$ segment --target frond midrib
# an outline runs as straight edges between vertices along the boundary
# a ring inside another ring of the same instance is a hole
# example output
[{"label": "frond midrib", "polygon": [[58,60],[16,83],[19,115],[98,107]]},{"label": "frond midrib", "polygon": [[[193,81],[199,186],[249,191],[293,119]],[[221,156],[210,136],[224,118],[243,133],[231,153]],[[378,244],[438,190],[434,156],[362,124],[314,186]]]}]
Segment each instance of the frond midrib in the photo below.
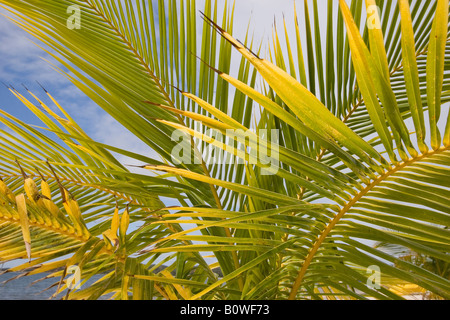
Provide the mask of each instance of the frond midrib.
[{"label": "frond midrib", "polygon": [[[58,177],[59,181],[67,182],[83,187],[91,188],[100,191],[107,193],[118,199],[122,200],[130,205],[138,205],[136,206],[142,205],[137,200],[125,194],[114,191],[103,186],[98,185],[84,182],[80,180],[76,180],[65,177]],[[39,179],[43,177],[44,179],[53,181],[54,177],[45,175],[40,176],[30,173],[29,176],[31,178],[35,178]],[[142,210],[147,212],[152,213],[155,218],[160,218],[158,214],[155,213],[155,210],[151,209],[152,208],[143,207]],[[1,177],[6,178],[22,178],[22,176],[18,174],[8,174]]]},{"label": "frond midrib", "polygon": [[133,54],[144,68],[160,91],[163,95],[165,99],[170,105],[171,107],[175,107],[173,102],[158,78],[150,68],[143,58],[126,37],[100,10],[88,0],[85,0],[86,4],[102,19],[103,19],[122,40],[126,46],[130,49]]},{"label": "frond midrib", "polygon": [[[86,238],[82,236],[76,234],[75,230],[71,231],[72,230],[62,230],[62,229],[52,225],[47,225],[38,221],[33,221],[29,220],[28,223],[31,228],[37,228],[42,229],[58,234],[69,237],[80,242],[86,242]],[[2,215],[0,217],[0,221],[18,225],[20,227],[21,225],[19,219],[14,217],[9,217]]]},{"label": "frond midrib", "polygon": [[[87,4],[91,9],[95,11],[98,16],[102,18],[105,22],[109,24],[114,31],[122,40],[126,45],[133,53],[133,54],[139,61],[156,85],[164,97],[169,106],[173,108],[177,108],[169,94],[161,83],[160,79],[155,75],[153,70],[151,70],[145,60],[134,47],[122,32],[94,5],[88,0],[85,0]],[[214,186],[210,184],[210,188],[216,204],[219,207],[221,207],[220,199]],[[204,172],[207,176],[211,176],[205,163],[203,157],[201,160],[201,167]],[[176,114],[177,119],[182,125],[186,126],[183,120],[180,115]],[[193,143],[193,139],[191,136],[191,143]],[[193,150],[196,152],[196,149]]]},{"label": "frond midrib", "polygon": [[[30,228],[35,228],[52,232],[52,233],[67,237],[79,242],[81,244],[86,243],[95,236],[91,236],[87,237],[77,234],[75,230],[64,230],[53,225],[49,225],[42,223],[37,220],[35,221],[30,220],[28,221]],[[1,215],[0,217],[0,221],[5,222],[16,225],[20,228],[21,224],[18,218]],[[100,251],[100,253],[110,255],[114,254],[114,251],[107,248],[108,247],[103,247]]]},{"label": "frond midrib", "polygon": [[317,237],[317,239],[309,251],[308,255],[306,256],[303,264],[292,287],[289,299],[295,299],[296,294],[300,287],[303,279],[315,255],[323,242],[333,229],[334,227],[351,208],[363,197],[374,188],[397,172],[415,163],[424,159],[444,152],[450,150],[450,146],[443,146],[439,148],[419,155],[406,161],[400,163],[383,174],[373,181],[347,202],[335,216],[326,226],[322,232]]}]

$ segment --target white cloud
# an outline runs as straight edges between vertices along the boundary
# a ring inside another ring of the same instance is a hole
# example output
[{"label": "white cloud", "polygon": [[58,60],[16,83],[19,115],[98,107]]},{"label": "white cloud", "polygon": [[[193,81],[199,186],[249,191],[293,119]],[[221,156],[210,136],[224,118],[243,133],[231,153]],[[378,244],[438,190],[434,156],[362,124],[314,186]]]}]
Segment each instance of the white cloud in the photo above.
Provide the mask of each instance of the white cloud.
[{"label": "white cloud", "polygon": [[[65,77],[58,72],[46,61],[41,58],[44,57],[59,66],[57,62],[30,40],[36,41],[33,37],[3,16],[0,16],[0,43],[3,43],[0,47],[0,80],[17,88],[21,82],[36,89],[35,81],[42,83],[61,105],[94,140],[130,151],[149,155],[149,148],[88,98]],[[49,101],[42,92],[34,91],[45,102]],[[24,110],[27,109],[17,101],[17,105]],[[0,13],[7,13],[4,9],[0,9]],[[1,101],[7,97],[0,97]],[[54,111],[58,109],[53,106]]]},{"label": "white cloud", "polygon": [[[49,63],[43,60],[42,57],[48,58],[48,54],[41,50],[36,44],[32,42],[33,38],[26,32],[6,18],[0,15],[0,44],[0,55],[3,59],[0,59],[0,78],[3,82],[10,83],[17,83],[37,81],[55,84],[58,83],[67,83],[66,79],[52,69]],[[5,13],[5,10],[0,8],[0,13]]]}]

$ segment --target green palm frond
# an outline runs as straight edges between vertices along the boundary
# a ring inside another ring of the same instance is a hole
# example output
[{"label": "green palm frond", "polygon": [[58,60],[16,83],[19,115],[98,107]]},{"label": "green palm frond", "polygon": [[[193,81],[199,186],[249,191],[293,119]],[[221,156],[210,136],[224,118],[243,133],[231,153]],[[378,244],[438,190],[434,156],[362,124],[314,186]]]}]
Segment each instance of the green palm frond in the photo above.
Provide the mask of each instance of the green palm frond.
[{"label": "green palm frond", "polygon": [[[57,278],[58,294],[68,288],[63,281],[70,266],[79,266],[84,281],[100,273],[102,278],[89,287],[65,291],[69,299],[95,299],[105,295],[126,299],[403,299],[411,286],[445,299],[450,298],[450,282],[448,278],[450,207],[450,117],[445,120],[449,98],[449,1],[351,1],[303,1],[304,16],[294,15],[294,30],[275,27],[267,59],[253,47],[254,39],[236,40],[233,36],[233,11],[226,2],[221,15],[218,2],[207,1],[200,15],[194,1],[0,1],[0,5],[10,11],[10,19],[34,36],[66,71],[54,66],[85,94],[162,157],[158,160],[92,140],[50,95],[62,117],[29,90],[38,107],[13,87],[9,89],[42,123],[41,127],[31,126],[2,111],[0,120],[10,131],[1,130],[0,173],[3,178],[0,213],[0,261],[27,258],[26,242],[31,242],[31,261],[10,269],[30,273],[49,272]],[[35,183],[47,182],[51,190],[49,199],[29,197],[26,203],[27,215],[14,197],[28,191],[16,161]],[[174,161],[171,151],[180,146],[171,136],[175,132],[184,134],[193,152],[187,164]],[[83,28],[75,31],[66,28],[67,6],[77,4],[83,12]],[[239,163],[208,162],[208,147],[243,161]],[[116,159],[115,153],[140,162],[138,174]],[[381,284],[371,286],[368,271],[373,265],[381,271]],[[414,254],[437,262],[435,269],[405,257]],[[237,75],[233,76],[232,54],[238,57]],[[252,152],[255,145],[270,151],[270,155]],[[389,248],[403,248],[409,254],[400,256]],[[326,24],[320,19],[319,10],[326,8]],[[305,27],[306,39],[301,39],[301,26]],[[274,129],[279,139],[266,134]]]}]

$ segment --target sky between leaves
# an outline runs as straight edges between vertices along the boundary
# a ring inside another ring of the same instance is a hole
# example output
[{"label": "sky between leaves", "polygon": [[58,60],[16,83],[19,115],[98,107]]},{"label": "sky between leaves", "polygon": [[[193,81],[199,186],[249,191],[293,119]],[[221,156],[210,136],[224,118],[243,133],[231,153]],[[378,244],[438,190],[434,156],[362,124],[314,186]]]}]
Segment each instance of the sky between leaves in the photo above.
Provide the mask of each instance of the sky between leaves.
[{"label": "sky between leaves", "polygon": [[[0,81],[13,86],[21,92],[25,92],[22,83],[35,93],[39,93],[39,97],[44,98],[42,90],[36,82],[41,83],[59,102],[94,140],[131,151],[152,156],[156,156],[152,151],[119,124],[88,98],[63,76],[53,69],[43,58],[50,58],[30,40],[35,40],[0,14]],[[257,42],[262,40],[265,47],[271,40],[272,30],[275,18],[279,30],[282,30],[284,15],[288,29],[293,30],[294,13],[294,0],[236,0],[234,35],[237,39],[244,39],[247,28],[250,22],[250,34],[254,33],[254,38]],[[35,124],[39,124],[25,106],[11,94],[5,86],[0,85],[0,108],[26,122]],[[326,22],[326,1],[319,1],[320,20]],[[303,17],[303,1],[297,0],[297,13],[299,17]],[[197,10],[202,10],[204,6],[204,0],[197,0]],[[4,10],[0,8],[0,13],[9,14]],[[446,111],[442,118],[447,119]],[[199,37],[201,37],[201,28],[199,28]],[[219,0],[223,7],[224,0]],[[126,163],[127,160],[118,158]],[[0,124],[1,129],[6,128]],[[262,57],[267,56],[263,52]],[[301,38],[305,39],[303,33]],[[324,33],[322,39],[326,38]]]},{"label": "sky between leaves", "polygon": [[[93,139],[100,142],[149,156],[159,157],[98,106],[88,98],[68,80],[53,68],[45,58],[60,67],[62,66],[32,42],[36,40],[2,15],[11,15],[5,10],[0,7],[0,81],[19,90],[22,94],[26,93],[24,85],[46,102],[46,96],[37,82],[43,85]],[[283,26],[283,15],[286,20],[287,27],[293,30],[294,14],[294,0],[236,0],[235,7],[234,36],[238,39],[244,40],[248,26],[256,42],[262,41],[264,49],[271,40],[272,30],[275,20],[279,31]],[[27,123],[41,125],[40,121],[4,86],[0,83],[0,108]],[[297,0],[297,15],[303,16],[303,1]],[[197,10],[203,11],[205,0],[197,0]],[[128,159],[118,156],[119,160],[127,164],[135,164]],[[223,8],[225,0],[218,0],[219,8]],[[148,170],[131,169],[148,174]],[[4,266],[13,266],[20,262],[12,262]],[[0,123],[0,128],[9,131],[4,125]],[[198,36],[200,39],[202,29],[198,28]],[[198,21],[202,21],[198,12]],[[326,15],[323,15],[322,19],[327,19]],[[323,13],[327,10],[318,10]],[[323,5],[319,0],[319,6]],[[26,95],[32,101],[34,99]]]},{"label": "sky between leaves", "polygon": [[[45,98],[36,80],[45,87],[93,139],[101,142],[132,151],[152,155],[151,150],[124,129],[113,118],[106,114],[63,76],[53,69],[51,65],[42,58],[48,59],[50,57],[32,42],[33,38],[0,14],[0,81],[12,86],[24,93],[23,84],[35,93],[39,93],[39,98]],[[275,18],[280,29],[284,13],[288,24],[293,22],[294,0],[236,0],[234,36],[243,40],[250,21],[250,31],[259,42],[262,38],[264,43],[268,43],[272,32],[273,23]],[[37,124],[36,120],[22,103],[11,94],[5,86],[0,85],[0,108],[27,122]],[[204,6],[204,0],[198,0],[197,9],[202,10]],[[297,11],[303,10],[303,5],[297,4]],[[0,13],[9,14],[4,10],[0,8]],[[223,5],[224,1],[219,0],[219,4]],[[199,28],[199,38],[202,30]]]}]

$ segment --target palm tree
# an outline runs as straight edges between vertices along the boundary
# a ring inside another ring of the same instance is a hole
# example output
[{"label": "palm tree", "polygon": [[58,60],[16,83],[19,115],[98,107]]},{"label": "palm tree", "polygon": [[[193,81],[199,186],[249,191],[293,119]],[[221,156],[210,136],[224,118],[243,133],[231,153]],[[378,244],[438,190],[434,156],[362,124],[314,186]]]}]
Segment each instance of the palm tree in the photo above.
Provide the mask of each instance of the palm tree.
[{"label": "palm tree", "polygon": [[[446,300],[450,297],[449,277],[392,253],[376,243],[391,244],[445,263],[449,263],[450,188],[450,120],[445,118],[450,98],[448,0],[410,1],[328,1],[326,26],[320,22],[318,0],[304,1],[304,17],[295,16],[294,29],[274,30],[269,51],[264,55],[256,41],[248,36],[243,42],[233,38],[233,6],[225,1],[223,12],[219,13],[221,3],[207,0],[199,13],[194,1],[0,0],[0,5],[11,12],[9,18],[39,41],[41,46],[63,67],[53,66],[87,96],[161,157],[149,157],[92,140],[47,90],[41,93],[53,102],[50,106],[40,94],[8,88],[43,124],[38,129],[1,110],[0,120],[9,130],[1,130],[0,262],[26,258],[26,262],[10,269],[30,275],[40,273],[55,279],[56,293],[64,292],[67,299],[96,299],[105,295],[118,299],[403,299],[397,285],[412,284]],[[209,161],[212,155],[204,150],[224,151],[238,161]],[[65,280],[74,266],[79,272],[82,286],[74,288]],[[68,7],[79,14],[80,26],[68,29]],[[118,161],[117,154],[137,161],[139,169]],[[379,283],[371,284],[373,265],[379,269]],[[183,161],[173,155],[175,150],[183,150]],[[96,275],[101,277],[89,286],[83,284]]]}]

